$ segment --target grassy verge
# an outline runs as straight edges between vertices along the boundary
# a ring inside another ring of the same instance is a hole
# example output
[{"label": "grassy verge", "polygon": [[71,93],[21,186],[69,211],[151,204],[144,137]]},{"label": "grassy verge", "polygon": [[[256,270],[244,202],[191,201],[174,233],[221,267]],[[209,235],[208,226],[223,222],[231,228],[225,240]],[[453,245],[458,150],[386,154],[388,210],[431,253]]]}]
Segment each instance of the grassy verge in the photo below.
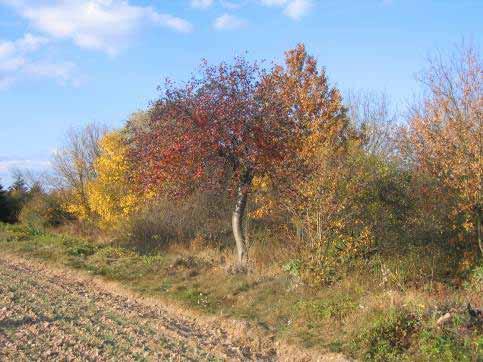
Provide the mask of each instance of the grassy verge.
[{"label": "grassy verge", "polygon": [[[22,226],[0,225],[0,249],[4,251],[84,270],[121,283],[128,288],[149,296],[167,298],[207,313],[252,321],[277,338],[308,347],[341,352],[356,358],[370,360],[472,361],[483,360],[482,321],[471,317],[466,308],[467,303],[482,307],[483,267],[475,268],[464,283],[445,283],[428,275],[427,280],[420,278],[414,284],[412,276],[422,269],[410,264],[412,256],[387,258],[380,265],[373,260],[371,266],[354,271],[331,287],[314,290],[303,285],[298,278],[294,262],[245,275],[233,275],[228,272],[223,260],[214,250],[203,250],[196,253],[191,250],[185,249],[154,255],[142,255],[132,250],[107,244],[95,244],[81,238],[45,232]],[[448,312],[451,316],[447,322],[438,325],[437,320]]]}]

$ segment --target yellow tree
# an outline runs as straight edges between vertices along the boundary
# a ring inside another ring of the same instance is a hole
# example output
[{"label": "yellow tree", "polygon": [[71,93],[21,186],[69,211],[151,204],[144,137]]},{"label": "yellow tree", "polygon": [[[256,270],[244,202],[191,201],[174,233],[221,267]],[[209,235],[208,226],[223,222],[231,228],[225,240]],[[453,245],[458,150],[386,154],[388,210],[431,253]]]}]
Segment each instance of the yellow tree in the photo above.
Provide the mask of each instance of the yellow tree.
[{"label": "yellow tree", "polygon": [[[404,145],[403,149],[409,160],[420,173],[430,176],[436,183],[435,193],[441,195],[439,208],[448,208],[451,227],[462,236],[474,234],[482,254],[483,250],[481,231],[482,205],[483,136],[482,115],[483,100],[482,94],[482,65],[480,55],[477,49],[463,46],[459,51],[449,57],[437,56],[430,59],[428,69],[420,75],[420,80],[427,89],[422,103],[413,108],[408,127],[403,132]],[[434,195],[427,195],[429,199],[434,199]]]},{"label": "yellow tree", "polygon": [[58,179],[59,188],[64,190],[64,206],[68,212],[83,220],[90,219],[93,215],[92,209],[89,203],[87,193],[87,185],[97,176],[94,167],[94,163],[100,154],[99,141],[106,132],[106,127],[92,123],[83,128],[70,130],[67,135],[65,145],[54,154],[52,162],[55,173]]},{"label": "yellow tree", "polygon": [[99,218],[101,227],[106,228],[116,227],[124,218],[137,209],[141,202],[142,196],[136,192],[134,187],[129,179],[129,175],[130,165],[126,157],[127,147],[124,135],[122,131],[114,131],[105,135],[99,142],[100,150],[100,154],[94,163],[94,167],[96,174],[96,178],[89,183],[87,189],[89,204],[93,212],[97,214]]}]

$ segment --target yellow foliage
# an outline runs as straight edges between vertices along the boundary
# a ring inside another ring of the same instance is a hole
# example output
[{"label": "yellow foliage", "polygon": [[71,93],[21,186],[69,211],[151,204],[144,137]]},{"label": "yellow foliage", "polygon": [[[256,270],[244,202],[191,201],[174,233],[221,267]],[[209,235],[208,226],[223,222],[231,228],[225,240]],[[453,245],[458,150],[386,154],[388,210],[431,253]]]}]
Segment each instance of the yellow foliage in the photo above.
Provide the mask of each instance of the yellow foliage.
[{"label": "yellow foliage", "polygon": [[106,134],[100,141],[101,154],[95,162],[94,166],[97,176],[94,180],[89,183],[87,189],[89,203],[94,213],[98,215],[100,226],[104,228],[114,227],[139,207],[143,199],[142,195],[135,191],[129,179],[129,172],[130,166],[126,156],[127,148],[122,133],[118,131]]},{"label": "yellow foliage", "polygon": [[297,126],[291,131],[293,136],[287,146],[297,155],[291,159],[284,160],[274,176],[261,179],[255,178],[253,182],[253,189],[255,193],[255,204],[259,207],[250,215],[254,217],[263,217],[273,213],[276,208],[283,208],[291,214],[306,214],[306,204],[317,195],[316,185],[310,185],[317,179],[312,176],[320,177],[320,172],[327,162],[344,153],[348,143],[356,141],[344,109],[341,95],[337,88],[330,85],[324,69],[318,67],[316,59],[308,54],[303,44],[299,44],[296,48],[287,52],[284,66],[277,66],[265,80],[274,90],[274,96],[297,121]]},{"label": "yellow foliage", "polygon": [[76,216],[80,220],[87,220],[91,215],[91,211],[87,205],[86,201],[86,197],[83,193],[73,189],[69,191],[64,195],[64,199],[62,204],[62,208],[69,213]]},{"label": "yellow foliage", "polygon": [[274,200],[270,196],[271,186],[271,182],[270,177],[267,176],[263,177],[254,177],[252,184],[252,188],[254,192],[254,205],[256,205],[256,209],[250,212],[249,216],[254,219],[261,219],[270,215],[273,211],[276,206]]}]

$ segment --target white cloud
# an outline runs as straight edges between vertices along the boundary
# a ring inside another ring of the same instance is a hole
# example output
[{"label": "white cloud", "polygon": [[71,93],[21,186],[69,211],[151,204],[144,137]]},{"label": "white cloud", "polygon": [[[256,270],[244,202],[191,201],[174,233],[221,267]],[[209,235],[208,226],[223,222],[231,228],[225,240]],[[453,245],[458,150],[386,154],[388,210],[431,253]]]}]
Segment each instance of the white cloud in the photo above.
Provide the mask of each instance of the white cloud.
[{"label": "white cloud", "polygon": [[37,50],[42,46],[48,43],[49,41],[47,38],[39,36],[35,36],[29,33],[25,34],[17,43],[17,45],[20,50],[20,51],[27,52],[32,52]]},{"label": "white cloud", "polygon": [[0,90],[4,90],[13,84],[19,78],[24,76],[45,77],[57,79],[65,83],[72,83],[76,84],[78,82],[73,75],[74,71],[75,65],[71,63],[58,63],[54,64],[30,59],[32,53],[34,53],[49,42],[48,38],[33,35],[28,33],[19,39],[14,41],[0,41]]},{"label": "white cloud", "polygon": [[[239,1],[223,0],[219,0],[218,2],[223,8],[233,10],[238,9],[243,6],[245,1],[241,2]],[[201,9],[205,9],[209,8],[214,5],[215,1],[213,0],[191,0],[191,6],[194,8]]]},{"label": "white cloud", "polygon": [[309,0],[292,0],[294,1],[290,1],[284,11],[284,14],[290,17],[295,20],[299,20],[309,12],[312,6],[312,2]]},{"label": "white cloud", "polygon": [[13,77],[9,77],[5,76],[3,78],[0,74],[0,91],[4,90],[10,87],[14,82],[15,81]]},{"label": "white cloud", "polygon": [[295,20],[298,20],[309,13],[313,5],[313,0],[260,0],[263,5],[273,7],[284,7],[283,13],[287,16]]},{"label": "white cloud", "polygon": [[214,26],[214,28],[220,30],[229,30],[238,29],[246,25],[246,23],[244,20],[232,15],[226,14],[224,14],[215,19]]},{"label": "white cloud", "polygon": [[70,62],[51,63],[47,62],[36,62],[27,64],[24,68],[25,73],[32,76],[41,77],[54,78],[58,80],[61,84],[68,84],[72,85],[76,87],[80,85],[82,81],[79,76],[75,76],[77,67],[74,63]]},{"label": "white cloud", "polygon": [[44,169],[50,166],[50,162],[46,160],[41,160],[19,159],[15,159],[11,160],[0,160],[0,173],[6,173],[11,170],[14,169],[26,168],[33,169]]},{"label": "white cloud", "polygon": [[195,8],[205,9],[209,7],[213,4],[214,1],[212,0],[191,0],[191,6]]},{"label": "white cloud", "polygon": [[0,60],[0,73],[3,73],[14,72],[21,68],[26,62],[26,61],[23,57],[15,56],[11,56],[13,57],[8,57],[1,59]]},{"label": "white cloud", "polygon": [[261,3],[267,6],[281,6],[286,5],[289,0],[261,0]]},{"label": "white cloud", "polygon": [[242,2],[239,2],[223,0],[220,0],[220,3],[222,7],[228,9],[233,10],[241,8],[246,3]]},{"label": "white cloud", "polygon": [[181,32],[188,32],[192,31],[192,25],[184,19],[168,14],[156,12],[152,7],[130,5],[127,0],[48,0],[40,1],[0,0],[14,7],[19,14],[30,22],[31,26],[50,37],[71,40],[79,47],[104,51],[112,55],[116,54],[120,49],[124,48],[127,40],[148,23],[166,27]]},{"label": "white cloud", "polygon": [[27,34],[23,37],[14,41],[4,41],[0,40],[0,80],[2,80],[2,84],[5,86],[7,78],[11,79],[11,77],[8,73],[16,72],[27,62],[26,57],[28,54],[38,49],[40,45],[47,42],[46,38],[36,37],[30,34]]},{"label": "white cloud", "polygon": [[35,36],[29,33],[27,33],[21,38],[15,41],[0,41],[0,59],[5,58],[11,56],[16,53],[27,53],[35,51],[39,49],[44,44],[48,43],[48,39],[44,37]]}]

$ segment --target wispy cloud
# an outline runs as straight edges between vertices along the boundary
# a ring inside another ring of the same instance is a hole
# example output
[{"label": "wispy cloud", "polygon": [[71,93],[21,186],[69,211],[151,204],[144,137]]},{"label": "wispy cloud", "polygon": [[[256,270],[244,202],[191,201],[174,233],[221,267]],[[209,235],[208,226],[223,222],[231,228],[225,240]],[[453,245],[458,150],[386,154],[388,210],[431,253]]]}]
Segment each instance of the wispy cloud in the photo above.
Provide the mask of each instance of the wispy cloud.
[{"label": "wispy cloud", "polygon": [[245,26],[246,25],[246,21],[242,19],[232,15],[228,14],[224,14],[215,19],[214,24],[214,28],[218,30],[232,30],[241,28]]},{"label": "wispy cloud", "polygon": [[191,6],[195,8],[204,9],[205,9],[213,5],[214,1],[215,0],[191,0]]},{"label": "wispy cloud", "polygon": [[77,82],[73,76],[75,67],[74,63],[65,63],[61,62],[53,63],[46,61],[32,60],[31,55],[49,43],[49,39],[42,36],[38,36],[27,33],[22,38],[12,41],[0,40],[0,90],[4,90],[9,87],[20,78],[25,76],[44,77],[53,78],[61,81],[65,83],[70,82]]},{"label": "wispy cloud", "polygon": [[287,0],[260,0],[262,4],[266,5],[267,6],[280,6],[287,5],[285,4],[289,1]]},{"label": "wispy cloud", "polygon": [[284,14],[295,20],[299,20],[300,19],[304,16],[309,13],[309,12],[312,7],[312,1],[308,0],[292,0],[294,1],[290,1],[284,11]]},{"label": "wispy cloud", "polygon": [[245,2],[239,2],[224,0],[220,0],[221,7],[232,10],[238,9],[245,5]]},{"label": "wispy cloud", "polygon": [[1,160],[0,158],[0,174],[5,174],[12,170],[17,169],[26,169],[39,170],[43,170],[50,167],[50,161],[46,160],[19,159]]},{"label": "wispy cloud", "polygon": [[[238,9],[244,5],[246,1],[234,0],[220,0],[216,2],[223,8],[233,10]],[[207,9],[211,7],[215,4],[215,0],[191,0],[190,3],[193,8],[202,9]]]},{"label": "wispy cloud", "polygon": [[48,43],[48,39],[43,37],[35,36],[27,32],[22,38],[12,41],[0,40],[0,71],[15,71],[25,63],[25,56],[30,53],[34,52],[39,49],[43,45]]},{"label": "wispy cloud", "polygon": [[283,13],[287,16],[295,20],[300,20],[304,16],[308,14],[313,6],[314,5],[313,0],[260,0],[262,4],[266,6],[277,7],[283,7]]},{"label": "wispy cloud", "polygon": [[15,80],[13,77],[9,76],[3,76],[3,78],[0,74],[0,91],[4,90],[8,88],[13,84]]},{"label": "wispy cloud", "polygon": [[46,159],[34,158],[31,159],[27,158],[0,157],[0,184],[4,187],[6,187],[14,181],[14,177],[17,171],[20,171],[22,175],[27,178],[27,183],[34,181],[41,181],[51,172],[52,168],[51,162]]},{"label": "wispy cloud", "polygon": [[147,24],[152,24],[166,27],[179,32],[188,32],[192,31],[192,26],[188,21],[170,14],[157,12],[152,7],[131,5],[127,0],[66,0],[62,1],[14,0],[0,0],[2,2],[13,7],[20,16],[28,20],[30,25],[42,33],[52,38],[72,40],[78,47],[103,51],[112,55],[117,54],[125,45],[128,39]]},{"label": "wispy cloud", "polygon": [[27,65],[24,70],[26,74],[33,76],[40,77],[54,78],[58,80],[61,84],[68,84],[72,85],[76,87],[81,85],[82,81],[81,77],[77,75],[77,67],[75,63],[69,62],[60,62],[56,63],[44,62],[35,62]]}]

